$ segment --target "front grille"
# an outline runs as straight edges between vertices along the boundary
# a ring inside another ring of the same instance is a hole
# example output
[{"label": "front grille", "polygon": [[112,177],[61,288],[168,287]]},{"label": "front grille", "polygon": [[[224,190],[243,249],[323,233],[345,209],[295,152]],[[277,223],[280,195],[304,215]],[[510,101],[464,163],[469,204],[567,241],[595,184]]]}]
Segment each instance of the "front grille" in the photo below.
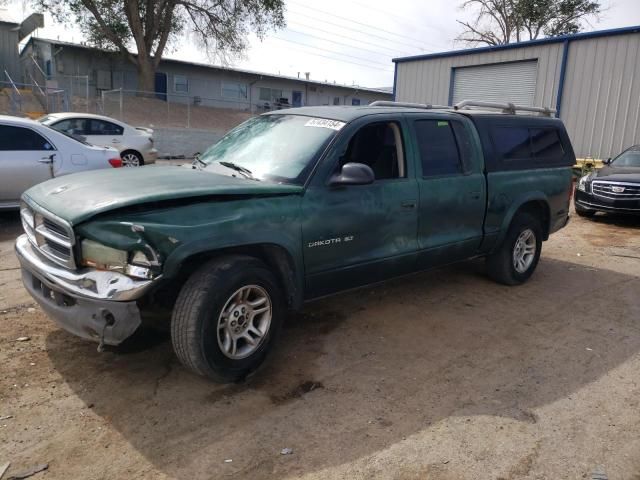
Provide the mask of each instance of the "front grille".
[{"label": "front grille", "polygon": [[31,243],[44,255],[60,265],[71,269],[75,269],[75,261],[73,251],[75,240],[72,227],[66,222],[41,208],[23,203],[21,206],[21,217],[23,228]]},{"label": "front grille", "polygon": [[592,190],[593,194],[604,198],[619,200],[640,200],[640,184],[627,183],[621,182],[616,182],[594,181],[592,184]]}]

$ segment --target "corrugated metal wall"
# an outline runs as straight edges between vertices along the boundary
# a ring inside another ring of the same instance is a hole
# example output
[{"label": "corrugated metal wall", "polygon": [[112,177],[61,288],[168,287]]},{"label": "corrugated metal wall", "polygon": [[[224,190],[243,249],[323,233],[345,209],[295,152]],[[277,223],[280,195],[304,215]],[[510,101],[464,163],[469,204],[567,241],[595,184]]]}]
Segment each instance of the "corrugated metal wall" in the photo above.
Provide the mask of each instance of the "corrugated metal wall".
[{"label": "corrugated metal wall", "polygon": [[[628,146],[640,143],[640,33],[627,33],[618,35],[574,40],[570,42],[562,97],[561,116],[567,126],[576,154],[580,158],[590,157],[603,159],[615,155]],[[560,42],[474,54],[401,62],[397,64],[396,101],[448,104],[451,72],[455,67],[528,59],[538,59],[535,101],[536,106],[556,106],[564,44]]]},{"label": "corrugated metal wall", "polygon": [[590,39],[571,42],[569,51],[561,111],[561,116],[567,127],[577,154],[582,157],[605,158],[615,155],[630,145],[640,143],[640,34],[630,34]]},{"label": "corrugated metal wall", "polygon": [[396,100],[401,101],[440,104],[448,104],[449,100],[451,73],[452,68],[467,66],[527,60],[538,60],[538,69],[535,105],[555,106],[557,87],[559,80],[562,57],[562,44],[548,44],[516,49],[504,50],[459,56],[420,60],[398,63],[397,68]]},{"label": "corrugated metal wall", "polygon": [[[0,22],[0,80],[4,82],[8,81],[4,72],[5,68],[13,80],[18,83],[22,82],[18,52],[18,34],[15,30],[17,25],[8,23]],[[7,86],[1,83],[0,86]]]}]

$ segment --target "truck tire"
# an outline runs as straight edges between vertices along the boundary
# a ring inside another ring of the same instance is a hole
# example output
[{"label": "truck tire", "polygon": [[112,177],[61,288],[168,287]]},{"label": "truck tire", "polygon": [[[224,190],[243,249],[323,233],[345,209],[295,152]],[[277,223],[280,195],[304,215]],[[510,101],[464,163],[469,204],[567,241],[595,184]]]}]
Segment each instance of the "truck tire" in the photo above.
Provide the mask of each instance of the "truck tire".
[{"label": "truck tire", "polygon": [[542,245],[542,230],[540,220],[529,213],[523,212],[516,214],[510,226],[502,245],[493,253],[487,257],[487,269],[489,277],[497,282],[507,285],[518,285],[523,283],[531,277],[538,263]]},{"label": "truck tire", "polygon": [[271,272],[261,261],[248,256],[234,255],[215,259],[205,264],[186,281],[180,292],[173,310],[171,325],[171,334],[174,351],[181,362],[192,371],[215,381],[223,383],[241,380],[261,365],[278,337],[286,311],[282,291],[277,280]]}]

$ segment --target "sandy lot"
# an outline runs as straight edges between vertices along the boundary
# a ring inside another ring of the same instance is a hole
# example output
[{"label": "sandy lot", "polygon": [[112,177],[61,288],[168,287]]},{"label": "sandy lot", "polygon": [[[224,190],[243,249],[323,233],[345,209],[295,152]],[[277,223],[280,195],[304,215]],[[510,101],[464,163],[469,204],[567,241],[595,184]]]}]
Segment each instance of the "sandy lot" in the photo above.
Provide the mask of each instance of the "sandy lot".
[{"label": "sandy lot", "polygon": [[[98,354],[95,346],[63,332],[47,319],[22,288],[11,241],[20,232],[16,215],[0,215],[0,460],[12,462],[7,476],[46,462],[50,468],[33,479],[255,479],[278,478],[331,479],[537,479],[592,478],[595,472],[606,472],[609,479],[640,480],[640,221],[608,217],[586,220],[574,217],[570,225],[544,245],[541,263],[531,282],[511,289],[491,282],[483,274],[483,262],[475,261],[316,302],[290,319],[279,347],[268,366],[243,385],[220,386],[190,374],[176,361],[166,337],[145,335],[123,349]],[[30,342],[16,342],[19,336],[30,336]],[[281,455],[282,448],[294,449],[291,455]]]}]

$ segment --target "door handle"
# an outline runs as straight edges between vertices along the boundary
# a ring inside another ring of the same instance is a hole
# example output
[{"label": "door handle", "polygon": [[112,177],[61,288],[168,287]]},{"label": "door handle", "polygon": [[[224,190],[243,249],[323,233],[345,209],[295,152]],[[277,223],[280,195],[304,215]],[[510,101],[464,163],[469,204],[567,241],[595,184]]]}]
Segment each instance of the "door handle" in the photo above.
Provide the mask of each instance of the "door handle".
[{"label": "door handle", "polygon": [[120,141],[116,139],[114,139],[113,138],[112,143],[116,144],[120,143]]},{"label": "door handle", "polygon": [[405,201],[401,203],[401,207],[404,208],[408,209],[412,209],[416,208],[416,202],[412,201]]},{"label": "door handle", "polygon": [[480,199],[482,192],[480,191],[471,191],[470,193],[469,191],[469,196],[473,199],[477,200]]},{"label": "door handle", "polygon": [[51,155],[43,157],[39,160],[38,160],[40,163],[51,164],[55,161],[54,160],[55,154],[51,154]]}]

